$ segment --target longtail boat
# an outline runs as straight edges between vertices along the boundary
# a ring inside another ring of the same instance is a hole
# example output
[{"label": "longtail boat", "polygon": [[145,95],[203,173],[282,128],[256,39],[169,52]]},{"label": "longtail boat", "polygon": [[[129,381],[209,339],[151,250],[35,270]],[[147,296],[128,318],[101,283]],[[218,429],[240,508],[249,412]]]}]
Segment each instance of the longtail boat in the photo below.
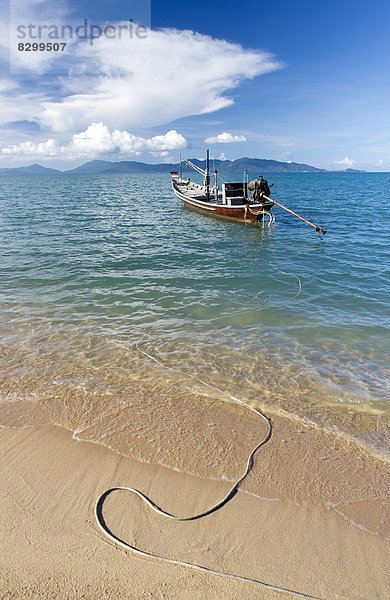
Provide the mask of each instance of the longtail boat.
[{"label": "longtail boat", "polygon": [[[180,172],[171,171],[172,185],[174,193],[186,206],[211,215],[242,221],[257,223],[262,223],[266,215],[268,215],[268,222],[274,222],[274,217],[270,211],[274,204],[272,200],[262,197],[261,182],[260,178],[249,183],[245,175],[242,182],[222,182],[215,168],[213,180],[211,183],[209,161],[209,151],[207,151],[206,168],[202,169],[189,160],[184,161],[186,166],[201,174],[204,179],[202,184],[194,183],[190,178],[184,179],[182,175],[181,160],[180,164]],[[264,192],[270,190],[264,189]]]},{"label": "longtail boat", "polygon": [[172,188],[174,193],[186,206],[209,215],[256,224],[275,223],[275,217],[271,210],[274,204],[313,227],[320,237],[327,232],[324,228],[303,217],[279,202],[270,197],[270,187],[265,179],[261,176],[249,182],[246,172],[242,181],[226,182],[221,180],[216,169],[214,169],[213,180],[211,183],[209,150],[207,150],[206,161],[206,168],[204,169],[187,159],[184,162],[186,166],[194,170],[203,177],[203,184],[195,183],[189,178],[183,178],[182,171],[182,161],[180,156],[179,171],[171,171]]}]

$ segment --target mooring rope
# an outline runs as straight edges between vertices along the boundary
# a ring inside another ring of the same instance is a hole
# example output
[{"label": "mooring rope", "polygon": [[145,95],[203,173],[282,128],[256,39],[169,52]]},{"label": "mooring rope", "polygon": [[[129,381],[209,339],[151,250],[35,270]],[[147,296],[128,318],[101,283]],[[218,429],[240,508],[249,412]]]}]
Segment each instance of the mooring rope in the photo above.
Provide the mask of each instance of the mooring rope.
[{"label": "mooring rope", "polygon": [[[241,484],[252,469],[254,462],[254,457],[258,450],[272,438],[272,423],[270,418],[264,413],[228,393],[231,400],[260,416],[267,425],[267,432],[260,442],[253,448],[248,457],[244,472],[233,484],[229,490],[221,500],[202,512],[186,516],[177,516],[164,510],[160,507],[141,491],[135,488],[122,486],[115,486],[104,491],[97,500],[95,506],[95,518],[98,526],[104,535],[117,546],[138,556],[149,558],[173,565],[189,568],[201,572],[211,574],[228,579],[256,585],[266,589],[285,594],[293,597],[311,600],[322,600],[317,597],[259,580],[209,568],[198,564],[169,558],[142,550],[122,540],[113,533],[106,524],[103,513],[104,502],[109,495],[116,491],[127,491],[137,496],[158,514],[176,521],[193,521],[204,517],[217,511],[230,501],[236,494]],[[223,393],[221,389],[211,385],[194,375],[166,365],[140,347],[140,339],[136,344],[137,350],[148,358],[166,369],[184,374],[199,382],[210,389]]]},{"label": "mooring rope", "polygon": [[290,302],[296,299],[301,293],[302,289],[302,285],[301,278],[297,275],[293,273],[288,273],[280,269],[270,261],[269,265],[270,264],[272,268],[286,276],[292,278],[290,277],[297,279],[298,283],[298,290],[296,294],[290,298],[289,298],[288,302]]},{"label": "mooring rope", "polygon": [[265,211],[264,209],[260,209],[257,211],[252,210],[249,205],[250,204],[246,205],[249,211],[252,215],[257,216],[261,214],[266,215],[264,214],[268,214],[269,211]]}]

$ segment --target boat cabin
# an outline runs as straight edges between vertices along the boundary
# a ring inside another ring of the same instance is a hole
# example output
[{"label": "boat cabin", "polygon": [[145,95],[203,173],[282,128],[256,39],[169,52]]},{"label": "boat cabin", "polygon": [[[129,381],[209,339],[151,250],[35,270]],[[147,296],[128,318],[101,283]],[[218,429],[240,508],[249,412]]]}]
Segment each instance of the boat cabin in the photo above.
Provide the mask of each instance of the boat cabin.
[{"label": "boat cabin", "polygon": [[243,205],[247,196],[246,184],[242,182],[223,182],[222,185],[222,203],[229,206]]}]

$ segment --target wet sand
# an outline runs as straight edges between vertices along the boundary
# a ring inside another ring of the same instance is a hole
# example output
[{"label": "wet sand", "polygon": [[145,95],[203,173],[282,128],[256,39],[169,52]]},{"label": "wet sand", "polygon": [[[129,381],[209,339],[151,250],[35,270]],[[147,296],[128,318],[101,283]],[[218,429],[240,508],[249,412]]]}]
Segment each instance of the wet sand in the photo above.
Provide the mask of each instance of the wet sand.
[{"label": "wet sand", "polygon": [[[124,492],[117,492],[108,498],[104,508],[107,525],[123,540],[149,552],[262,581],[323,599],[385,599],[388,589],[387,567],[389,556],[389,514],[387,502],[389,476],[385,463],[337,435],[279,417],[273,417],[273,438],[256,455],[253,470],[237,495],[219,511],[197,521],[186,523],[168,521],[150,510],[137,498]],[[132,486],[142,490],[160,506],[175,514],[189,514],[202,511],[222,497],[231,485],[224,474],[200,477],[152,463],[148,464],[120,455],[100,445],[74,440],[67,429],[51,426],[23,429],[0,429],[0,444],[2,459],[0,498],[1,573],[0,592],[2,598],[121,598],[268,599],[289,597],[253,584],[234,581],[149,559],[138,558],[105,542],[94,521],[94,503],[101,492],[114,485]],[[226,411],[232,432],[235,428],[234,411]],[[243,441],[244,451],[254,438]]]}]

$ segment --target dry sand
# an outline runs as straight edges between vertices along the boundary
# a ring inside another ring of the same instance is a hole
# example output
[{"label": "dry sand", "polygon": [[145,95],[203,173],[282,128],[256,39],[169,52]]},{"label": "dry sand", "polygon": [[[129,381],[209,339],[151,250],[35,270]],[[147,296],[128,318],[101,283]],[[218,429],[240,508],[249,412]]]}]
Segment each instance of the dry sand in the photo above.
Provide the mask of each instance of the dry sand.
[{"label": "dry sand", "polygon": [[[388,523],[385,500],[388,479],[385,464],[333,434],[294,424],[282,418],[275,418],[273,439],[257,454],[253,471],[240,492],[218,512],[195,522],[185,523],[168,521],[150,510],[138,499],[121,491],[109,497],[105,505],[105,517],[111,529],[122,539],[150,552],[286,587],[324,599],[372,600],[389,598],[387,569],[389,556]],[[153,464],[146,464],[117,454],[101,446],[73,440],[69,431],[47,426],[28,429],[0,429],[0,444],[2,460],[0,498],[1,565],[0,598],[111,598],[272,599],[289,597],[251,584],[229,580],[152,560],[138,558],[105,542],[94,521],[94,502],[103,490],[114,485],[138,487],[165,509],[178,515],[201,511],[223,496],[230,486],[229,481],[201,478]]]}]

